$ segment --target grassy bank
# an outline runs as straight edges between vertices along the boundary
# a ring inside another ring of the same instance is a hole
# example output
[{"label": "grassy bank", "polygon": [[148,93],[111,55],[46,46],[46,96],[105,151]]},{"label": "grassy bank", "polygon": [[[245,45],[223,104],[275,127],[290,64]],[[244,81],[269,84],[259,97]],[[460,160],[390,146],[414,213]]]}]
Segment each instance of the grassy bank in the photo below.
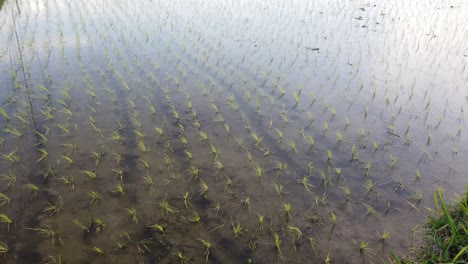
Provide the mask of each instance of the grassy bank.
[{"label": "grassy bank", "polygon": [[403,258],[400,256],[396,257],[396,263],[468,263],[468,189],[463,196],[459,197],[453,205],[447,205],[444,200],[443,195],[443,190],[439,189],[434,195],[435,210],[430,215],[425,225],[424,233],[421,240],[414,249],[413,253]]}]

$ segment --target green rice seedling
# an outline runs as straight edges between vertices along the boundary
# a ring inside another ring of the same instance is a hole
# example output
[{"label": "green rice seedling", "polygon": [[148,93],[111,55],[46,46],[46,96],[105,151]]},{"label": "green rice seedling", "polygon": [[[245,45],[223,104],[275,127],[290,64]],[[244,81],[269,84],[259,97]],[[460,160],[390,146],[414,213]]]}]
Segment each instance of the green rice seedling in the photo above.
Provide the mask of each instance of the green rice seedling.
[{"label": "green rice seedling", "polygon": [[72,154],[75,155],[78,149],[77,145],[75,144],[73,144],[69,142],[68,142],[64,144],[62,144],[60,145],[68,149],[68,153],[67,151],[66,155],[69,156]]},{"label": "green rice seedling", "polygon": [[212,153],[214,156],[213,160],[214,159],[217,159],[218,155],[218,151],[215,146],[214,146],[211,144],[210,143]]},{"label": "green rice seedling", "polygon": [[60,155],[60,156],[63,160],[67,162],[67,166],[69,166],[73,164],[73,160],[69,157],[64,155]]},{"label": "green rice seedling", "polygon": [[393,156],[394,155],[390,155],[391,160],[389,164],[389,167],[393,169],[397,166],[397,164],[398,158]]},{"label": "green rice seedling", "polygon": [[[172,160],[168,155],[164,154],[164,156],[165,162],[168,167],[168,168],[172,167]],[[148,172],[149,168],[149,163],[146,161],[140,158],[139,157],[139,161],[143,164],[144,167]]]},{"label": "green rice seedling", "polygon": [[38,163],[44,159],[48,156],[48,152],[43,148],[39,148],[38,150],[41,154],[41,156],[36,162]]},{"label": "green rice seedling", "polygon": [[326,120],[323,125],[323,134],[324,136],[327,132],[329,128],[328,122]]},{"label": "green rice seedling", "polygon": [[48,140],[48,139],[46,135],[41,133],[36,130],[34,130],[35,134],[41,139],[41,142],[40,143],[44,145],[47,144]]},{"label": "green rice seedling", "polygon": [[262,233],[263,235],[264,231],[264,216],[257,213],[256,214],[258,217],[258,226],[260,230]]},{"label": "green rice seedling", "polygon": [[125,141],[125,138],[118,133],[119,132],[113,131],[112,134],[112,136],[108,139],[114,141],[121,144]]},{"label": "green rice seedling", "polygon": [[125,211],[130,215],[132,222],[136,224],[138,223],[138,219],[136,210],[133,208],[125,208]]},{"label": "green rice seedling", "polygon": [[294,248],[296,251],[296,246],[300,245],[302,241],[302,238],[303,234],[301,230],[298,227],[289,225],[287,227],[288,233],[293,237],[294,241]]},{"label": "green rice seedling", "polygon": [[242,200],[241,201],[242,206],[247,207],[250,213],[251,209],[250,203],[250,199],[249,195],[246,199]]},{"label": "green rice seedling", "polygon": [[64,201],[62,197],[60,196],[58,196],[58,201],[56,204],[50,203],[52,202],[47,202],[47,206],[46,207],[43,211],[51,216],[59,214],[60,212],[63,208]]},{"label": "green rice seedling", "polygon": [[353,145],[351,151],[351,161],[357,160],[356,159],[356,147],[357,146]]},{"label": "green rice seedling", "polygon": [[7,244],[3,242],[0,242],[0,255],[3,255],[4,256],[8,254],[10,250]]},{"label": "green rice seedling", "polygon": [[343,192],[344,193],[346,198],[345,203],[348,203],[350,201],[351,197],[351,193],[349,187],[345,186],[346,187],[340,187],[340,188]]},{"label": "green rice seedling", "polygon": [[227,133],[230,134],[230,128],[228,124],[226,123],[224,123],[224,127]]},{"label": "green rice seedling", "polygon": [[99,247],[95,246],[93,246],[90,250],[91,254],[94,255],[104,255],[106,253],[105,250]]},{"label": "green rice seedling", "polygon": [[347,116],[345,116],[345,128],[349,126],[350,126],[350,122]]},{"label": "green rice seedling", "polygon": [[378,143],[374,141],[373,144],[374,149],[373,150],[374,154],[378,149],[379,145]]},{"label": "green rice seedling", "polygon": [[289,151],[295,153],[297,153],[296,144],[294,140],[290,140],[288,143],[289,147],[290,147]]},{"label": "green rice seedling", "polygon": [[278,135],[278,139],[279,138],[277,142],[278,144],[282,141],[283,137],[283,132],[277,128],[276,127],[276,131]]},{"label": "green rice seedling", "polygon": [[282,241],[281,241],[279,236],[278,233],[274,232],[273,235],[273,237],[275,241],[275,250],[276,248],[278,258],[282,259],[281,245]]},{"label": "green rice seedling", "polygon": [[57,124],[57,125],[63,132],[69,136],[71,136],[71,134],[70,130],[68,126],[62,126],[61,124]]},{"label": "green rice seedling", "polygon": [[7,229],[9,233],[10,227],[10,226],[13,222],[8,216],[2,213],[1,215],[0,213],[0,222],[2,223],[6,223],[7,225]]},{"label": "green rice seedling", "polygon": [[199,131],[199,134],[201,138],[201,140],[205,142],[205,144],[208,144],[209,137],[208,134],[202,131]]},{"label": "green rice seedling", "polygon": [[208,191],[208,185],[203,181],[204,180],[200,178],[200,183],[201,189],[200,196],[205,197],[206,197],[206,195]]},{"label": "green rice seedling", "polygon": [[120,182],[118,183],[117,183],[113,191],[113,192],[118,194],[122,197],[126,194],[123,186]]},{"label": "green rice seedling", "polygon": [[282,205],[281,203],[281,208],[284,213],[284,217],[289,219],[292,220],[291,211],[290,213],[291,209],[291,204],[287,203],[283,203]]},{"label": "green rice seedling", "polygon": [[240,234],[241,235],[243,234],[242,232],[243,228],[239,222],[234,223],[231,217],[231,224],[234,236],[237,238],[238,238]]},{"label": "green rice seedling", "polygon": [[182,196],[182,197],[184,201],[185,208],[188,209],[191,204],[189,200],[189,196],[190,194],[189,192],[185,192]]},{"label": "green rice seedling", "polygon": [[314,120],[314,115],[309,111],[308,110],[307,115],[309,119],[308,124],[307,122],[306,128],[310,128],[310,127],[312,124]]},{"label": "green rice seedling", "polygon": [[63,176],[57,179],[59,182],[63,183],[68,186],[71,190],[74,190],[74,179],[72,175],[65,176]]},{"label": "green rice seedling", "polygon": [[150,150],[151,149],[147,146],[145,144],[143,139],[140,139],[137,144],[138,149],[142,152],[149,152]]},{"label": "green rice seedling", "polygon": [[383,218],[383,216],[379,213],[370,205],[363,203],[364,207],[365,205],[366,211],[366,221],[367,219],[370,215],[372,215],[376,216],[379,220]]},{"label": "green rice seedling", "polygon": [[421,174],[418,168],[415,173],[414,179],[417,180],[421,180]]},{"label": "green rice seedling", "polygon": [[13,187],[16,183],[17,179],[15,174],[10,170],[9,169],[8,174],[3,174],[1,175],[2,179],[0,180],[8,182],[7,183],[6,186],[8,188]]},{"label": "green rice seedling", "polygon": [[367,177],[369,176],[369,173],[372,167],[372,165],[370,161],[369,160],[366,164],[365,168],[365,172],[364,176]]},{"label": "green rice seedling", "polygon": [[102,158],[102,154],[103,153],[94,151],[91,153],[91,157],[95,160],[95,166],[97,167],[99,164]]},{"label": "green rice seedling", "polygon": [[0,115],[2,115],[7,121],[8,122],[10,121],[10,117],[4,109],[5,108],[0,107]]},{"label": "green rice seedling", "polygon": [[316,186],[314,186],[310,183],[309,178],[308,176],[304,176],[300,182],[303,186],[306,191],[309,192],[310,192],[310,188],[314,188]]},{"label": "green rice seedling", "polygon": [[189,182],[193,177],[196,181],[198,179],[199,175],[200,172],[198,168],[194,166],[190,166],[190,169],[189,167],[188,171],[191,176],[189,179]]},{"label": "green rice seedling", "polygon": [[8,196],[0,192],[0,207],[5,205],[9,205],[9,204],[11,200]]},{"label": "green rice seedling", "polygon": [[[262,167],[257,164],[255,169],[256,175],[261,179],[259,180],[263,181],[264,171]],[[251,152],[247,153],[250,154],[250,153]]]},{"label": "green rice seedling", "polygon": [[[31,197],[36,197],[39,191],[40,191],[39,187],[31,183],[27,183],[29,184],[26,184],[25,188],[29,189],[30,190],[33,192],[33,196]],[[0,196],[1,198],[1,194],[0,192]],[[0,202],[0,206],[2,205]]]},{"label": "green rice seedling", "polygon": [[227,176],[225,176],[227,181],[224,189],[224,193],[225,191],[229,191],[230,193],[230,188],[232,185],[233,184],[232,179]]},{"label": "green rice seedling", "polygon": [[284,186],[279,183],[279,182],[277,183],[273,181],[272,181],[275,188],[276,194],[278,196],[282,194],[283,192],[284,194]]},{"label": "green rice seedling", "polygon": [[146,226],[146,229],[151,230],[149,231],[159,232],[162,237],[162,239],[165,235],[165,228],[163,226],[156,223],[148,226]]},{"label": "green rice seedling", "polygon": [[16,154],[16,150],[13,150],[13,151],[7,154],[0,153],[1,154],[3,159],[9,164],[12,164],[16,163],[20,161],[20,159]]},{"label": "green rice seedling", "polygon": [[92,179],[97,179],[97,176],[95,171],[93,170],[94,171],[83,170],[85,171],[80,171],[87,176]]},{"label": "green rice seedling", "polygon": [[192,160],[193,157],[191,153],[186,149],[184,149],[184,152],[188,159],[191,160]]},{"label": "green rice seedling", "polygon": [[102,198],[98,191],[89,190],[87,194],[90,198],[90,203],[89,201],[88,206],[94,205],[98,203],[99,200],[102,200]]},{"label": "green rice seedling", "polygon": [[422,200],[422,192],[420,191],[416,191],[418,192],[413,193],[410,198],[409,200],[411,200],[417,207],[419,204]]},{"label": "green rice seedling", "polygon": [[180,262],[180,264],[188,264],[189,262],[189,258],[183,255],[184,254],[180,251],[176,252],[178,253],[173,253],[171,254],[175,255]]},{"label": "green rice seedling", "polygon": [[400,177],[398,177],[398,178],[394,180],[395,182],[395,186],[396,184],[394,191],[394,192],[398,192],[406,189],[405,184],[404,186],[403,179]]},{"label": "green rice seedling", "polygon": [[370,179],[366,179],[365,182],[365,190],[366,190],[364,194],[364,195],[368,195],[370,193],[374,191],[375,183]]},{"label": "green rice seedling", "polygon": [[389,232],[383,232],[382,234],[379,232],[378,231],[379,243],[380,241],[379,250],[381,250],[385,251],[386,246],[386,242],[389,238],[390,234]]},{"label": "green rice seedling", "polygon": [[34,231],[40,235],[41,235],[45,236],[49,238],[53,244],[56,244],[56,242],[63,244],[59,235],[52,227],[48,225],[44,225],[44,228],[25,228],[25,229]]},{"label": "green rice seedling", "polygon": [[15,136],[19,138],[21,138],[23,135],[17,128],[13,127],[7,123],[7,129],[6,127],[3,131],[10,134]]},{"label": "green rice seedling", "polygon": [[201,239],[196,239],[199,241],[203,244],[205,250],[204,253],[205,261],[207,264],[210,254],[210,250],[211,252],[212,245],[209,241]]},{"label": "green rice seedling", "polygon": [[145,184],[148,188],[152,188],[154,183],[152,178],[147,172],[144,177],[143,175],[143,179]]},{"label": "green rice seedling", "polygon": [[255,141],[255,147],[258,147],[261,142],[263,141],[263,137],[259,137],[255,132],[251,132],[251,136]]},{"label": "green rice seedling", "polygon": [[157,203],[161,209],[164,215],[165,214],[170,214],[168,213],[174,214],[178,213],[178,210],[174,207],[173,207],[168,203],[167,198],[163,198],[165,199],[160,203]]},{"label": "green rice seedling", "polygon": [[338,180],[342,175],[342,168],[335,168],[334,170],[337,175]]},{"label": "green rice seedling", "polygon": [[337,130],[336,133],[337,139],[339,143],[343,142],[343,136],[339,130]]},{"label": "green rice seedling", "polygon": [[114,169],[112,170],[115,174],[116,173],[117,178],[121,181],[123,181],[124,172],[121,170]]},{"label": "green rice seedling", "polygon": [[369,250],[368,245],[369,243],[364,241],[360,243],[359,250],[361,256],[367,254]]}]

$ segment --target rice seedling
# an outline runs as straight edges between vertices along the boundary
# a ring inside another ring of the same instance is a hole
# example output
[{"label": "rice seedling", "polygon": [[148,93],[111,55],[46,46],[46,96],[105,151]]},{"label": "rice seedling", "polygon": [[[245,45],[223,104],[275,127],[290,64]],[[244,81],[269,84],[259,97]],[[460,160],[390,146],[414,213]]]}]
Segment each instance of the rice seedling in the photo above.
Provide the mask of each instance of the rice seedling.
[{"label": "rice seedling", "polygon": [[197,167],[193,166],[191,166],[188,170],[189,173],[191,177],[190,176],[189,181],[193,178],[195,179],[193,180],[197,180],[199,176],[200,171],[199,170]]},{"label": "rice seedling", "polygon": [[383,216],[375,210],[375,208],[370,205],[363,203],[364,207],[365,205],[366,211],[366,220],[367,220],[369,216],[373,215],[380,220],[381,218],[382,220]]},{"label": "rice seedling", "polygon": [[113,192],[118,194],[122,197],[126,194],[123,186],[119,181],[119,184],[118,182],[114,188]]},{"label": "rice seedling", "polygon": [[288,225],[287,228],[288,231],[291,236],[293,237],[294,241],[294,248],[296,251],[296,246],[301,244],[303,234],[299,227]]},{"label": "rice seedling", "polygon": [[10,198],[6,195],[0,192],[0,207],[5,205],[9,205],[10,201],[11,201]]},{"label": "rice seedling", "polygon": [[2,177],[1,180],[7,182],[6,185],[7,188],[13,187],[16,183],[17,179],[15,174],[10,170],[9,169],[8,174],[4,174],[0,175]]},{"label": "rice seedling", "polygon": [[63,176],[57,179],[59,182],[63,183],[68,186],[71,190],[74,190],[74,179],[72,175],[65,176]]},{"label": "rice seedling", "polygon": [[243,228],[239,222],[234,223],[231,217],[231,224],[234,236],[237,238],[238,238],[240,234],[241,235],[243,234],[242,232]]},{"label": "rice seedling", "polygon": [[202,131],[200,131],[198,132],[201,138],[201,140],[205,142],[205,144],[208,144],[209,137],[208,134]]},{"label": "rice seedling", "polygon": [[340,187],[340,188],[343,192],[344,193],[346,198],[345,199],[345,203],[349,202],[351,198],[351,192],[349,188],[350,187],[344,186],[346,187]]},{"label": "rice seedling", "polygon": [[33,231],[41,235],[45,236],[49,238],[53,244],[56,244],[56,242],[63,244],[63,243],[59,235],[52,227],[48,225],[44,225],[44,227],[42,228],[25,228],[25,229]]},{"label": "rice seedling", "polygon": [[373,144],[374,149],[373,150],[374,154],[378,149],[379,145],[378,143],[374,141]]},{"label": "rice seedling", "polygon": [[143,152],[149,152],[150,150],[151,149],[147,146],[145,144],[143,140],[144,139],[140,139],[137,144],[138,149]]},{"label": "rice seedling", "polygon": [[47,206],[46,207],[43,211],[51,216],[59,214],[60,212],[63,208],[64,201],[62,197],[60,196],[58,196],[58,201],[56,204],[49,202],[47,202]]},{"label": "rice seedling", "polygon": [[292,220],[291,211],[290,213],[291,209],[291,204],[287,203],[283,203],[282,205],[281,203],[281,211],[283,211],[284,215],[284,216],[287,220],[289,218],[291,220]]},{"label": "rice seedling", "polygon": [[368,253],[369,250],[368,245],[369,243],[364,241],[360,243],[359,249],[360,255],[364,255]]},{"label": "rice seedling", "polygon": [[277,255],[279,259],[282,259],[281,245],[282,241],[279,236],[278,233],[274,232],[273,235],[273,237],[275,241],[275,248],[277,252]]},{"label": "rice seedling", "polygon": [[289,147],[290,147],[289,151],[295,153],[297,153],[296,144],[294,140],[290,140],[288,143]]},{"label": "rice seedling", "polygon": [[93,246],[90,250],[91,254],[94,255],[103,255],[107,252],[104,249],[97,246]]},{"label": "rice seedling", "polygon": [[310,192],[310,188],[314,188],[316,186],[314,186],[310,183],[309,178],[308,176],[304,176],[301,180],[300,182],[304,188],[307,192]]},{"label": "rice seedling", "polygon": [[336,133],[337,138],[339,143],[343,142],[343,136],[339,130],[337,130]]},{"label": "rice seedling", "polygon": [[272,182],[275,188],[276,194],[278,196],[280,196],[283,192],[284,194],[284,186],[279,183],[279,182],[277,183],[273,181]]},{"label": "rice seedling", "polygon": [[241,201],[242,206],[247,207],[249,212],[251,211],[250,198],[250,197],[249,195],[246,199],[242,200]]},{"label": "rice seedling", "polygon": [[88,204],[88,206],[94,205],[98,203],[99,200],[102,200],[102,198],[99,192],[91,190],[87,192],[87,194],[90,198],[90,200]]},{"label": "rice seedling", "polygon": [[2,213],[1,215],[0,213],[0,222],[2,223],[6,223],[7,225],[7,229],[9,233],[10,227],[10,226],[13,222],[8,216]]},{"label": "rice seedling", "polygon": [[212,246],[212,245],[208,240],[198,239],[196,240],[200,241],[203,244],[204,248],[204,252],[203,256],[205,257],[205,262],[207,263],[209,258]]},{"label": "rice seedling", "polygon": [[184,254],[180,251],[176,252],[178,253],[173,253],[171,254],[175,255],[180,262],[180,264],[188,264],[189,262],[189,258],[183,255]]},{"label": "rice seedling", "polygon": [[[39,187],[31,183],[27,183],[29,184],[26,184],[25,188],[26,188],[32,191],[33,195],[32,197],[36,197],[40,190]],[[0,202],[1,200],[1,195],[2,195],[0,192]],[[1,206],[2,206],[1,202],[0,205]]]},{"label": "rice seedling", "polygon": [[326,135],[327,132],[329,128],[328,122],[326,120],[323,125],[323,131],[322,135]]},{"label": "rice seedling", "polygon": [[0,153],[1,154],[3,159],[7,162],[5,163],[11,164],[9,165],[16,163],[20,161],[20,159],[16,154],[16,150],[13,150],[13,151],[7,154]]},{"label": "rice seedling", "polygon": [[7,244],[3,242],[0,242],[0,255],[3,255],[4,256],[8,254],[10,250]]},{"label": "rice seedling", "polygon": [[94,171],[83,170],[85,171],[80,171],[87,176],[92,179],[97,179],[97,176],[95,171],[93,170]]},{"label": "rice seedling", "polygon": [[73,161],[70,157],[63,155],[58,156],[60,157],[65,161],[67,162],[67,166],[71,166],[73,163]]},{"label": "rice seedling", "polygon": [[125,210],[129,215],[131,218],[132,222],[136,224],[138,223],[138,219],[136,210],[133,208],[125,208]]},{"label": "rice seedling", "polygon": [[263,137],[259,137],[255,132],[251,132],[251,136],[255,141],[255,147],[258,147],[261,142],[263,141]]},{"label": "rice seedling", "polygon": [[145,227],[146,229],[151,231],[160,233],[161,237],[163,238],[165,235],[165,227],[162,226],[162,225],[155,223],[150,225],[149,225]]},{"label": "rice seedling", "polygon": [[370,161],[369,160],[366,164],[365,168],[363,169],[365,169],[365,173],[364,176],[367,177],[369,176],[369,173],[372,167],[372,165]]},{"label": "rice seedling", "polygon": [[370,179],[366,179],[365,182],[365,190],[366,190],[364,194],[364,195],[368,195],[369,193],[373,192],[375,187],[375,183]]},{"label": "rice seedling", "polygon": [[381,250],[385,251],[386,246],[386,242],[389,238],[390,237],[390,233],[388,232],[383,232],[382,235],[379,231],[378,233],[379,241],[380,242],[379,246],[379,250]]},{"label": "rice seedling", "polygon": [[398,158],[392,155],[390,155],[391,160],[389,164],[389,167],[393,169],[397,166]]},{"label": "rice seedling", "polygon": [[167,198],[163,198],[165,199],[161,202],[160,203],[156,203],[161,209],[163,213],[163,215],[166,214],[177,214],[178,212],[178,210],[174,207],[168,204]]}]

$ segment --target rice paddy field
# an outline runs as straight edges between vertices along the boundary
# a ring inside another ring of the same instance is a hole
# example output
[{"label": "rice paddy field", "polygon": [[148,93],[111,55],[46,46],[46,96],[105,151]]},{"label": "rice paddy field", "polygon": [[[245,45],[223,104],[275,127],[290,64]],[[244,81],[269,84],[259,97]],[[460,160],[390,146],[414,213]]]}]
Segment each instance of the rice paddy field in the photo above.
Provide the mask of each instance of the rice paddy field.
[{"label": "rice paddy field", "polygon": [[468,153],[467,115],[468,85],[468,3],[462,0],[316,1],[293,0],[141,1],[1,0],[0,5],[0,263],[390,263],[393,256],[409,252],[434,202],[433,193],[442,188],[448,201],[465,190]]}]

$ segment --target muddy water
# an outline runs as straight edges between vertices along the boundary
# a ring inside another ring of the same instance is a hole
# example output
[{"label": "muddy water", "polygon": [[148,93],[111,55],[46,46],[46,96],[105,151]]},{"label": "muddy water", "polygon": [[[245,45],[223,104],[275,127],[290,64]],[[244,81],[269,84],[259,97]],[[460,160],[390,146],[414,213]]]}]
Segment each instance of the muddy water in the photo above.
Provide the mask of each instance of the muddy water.
[{"label": "muddy water", "polygon": [[[0,90],[1,106],[5,113],[0,116],[1,192],[10,200],[0,200],[0,212],[9,218],[12,224],[0,223],[0,241],[10,248],[0,261],[8,263],[147,263],[202,262],[221,263],[322,262],[347,263],[388,261],[392,252],[405,253],[411,246],[432,203],[432,192],[441,186],[450,200],[465,189],[467,132],[464,127],[467,96],[467,28],[463,20],[468,8],[462,0],[449,3],[443,1],[305,2],[263,1],[209,2],[195,1],[89,2],[39,1],[2,1],[0,12]],[[390,237],[384,241],[379,237],[387,231]],[[208,251],[203,241],[212,243]],[[100,195],[93,200],[91,191]]]}]

